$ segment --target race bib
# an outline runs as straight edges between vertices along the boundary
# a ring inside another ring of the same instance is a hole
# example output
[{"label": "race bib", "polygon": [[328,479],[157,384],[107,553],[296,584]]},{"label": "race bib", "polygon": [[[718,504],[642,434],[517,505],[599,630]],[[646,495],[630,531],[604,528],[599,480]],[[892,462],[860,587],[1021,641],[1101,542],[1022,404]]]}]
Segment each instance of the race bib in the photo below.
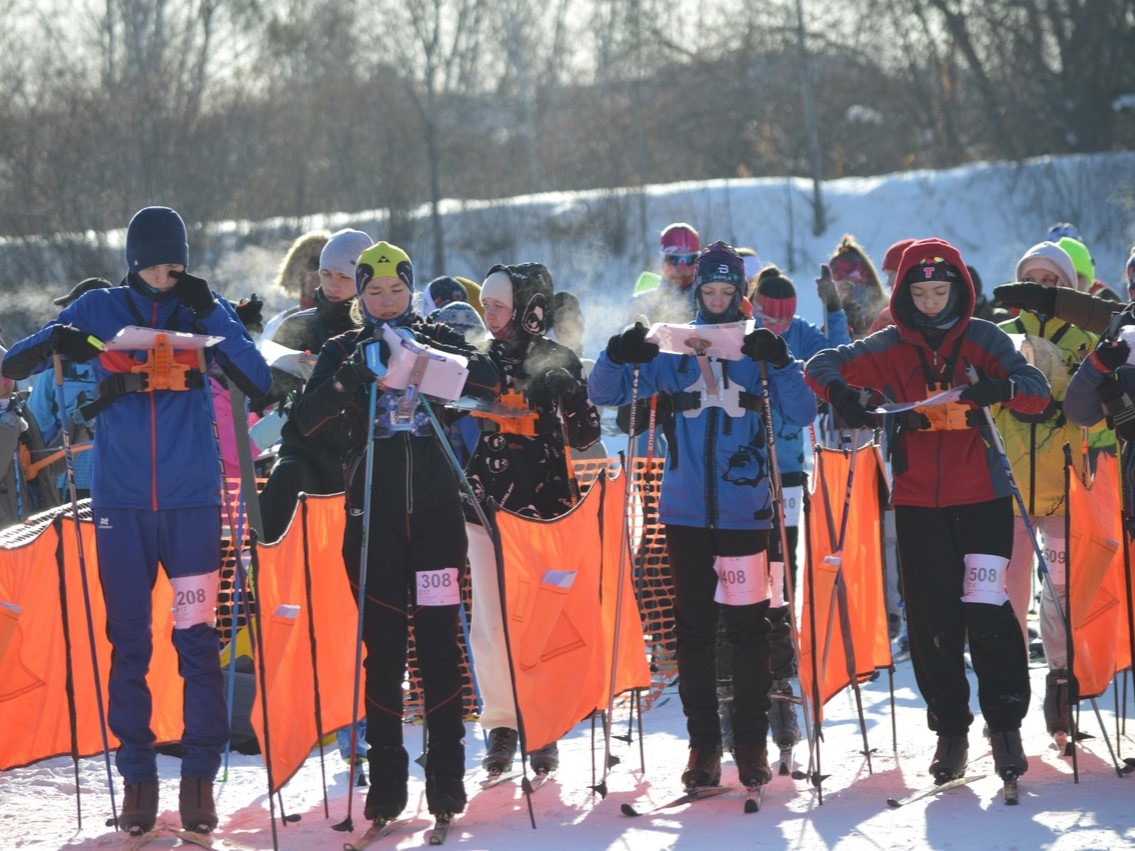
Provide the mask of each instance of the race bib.
[{"label": "race bib", "polygon": [[784,598],[785,564],[783,561],[774,561],[769,564],[770,600],[770,608],[781,608],[785,606],[786,602]]},{"label": "race bib", "polygon": [[198,624],[215,625],[215,612],[219,583],[219,570],[208,573],[174,578],[170,580],[173,589],[174,597],[172,609],[175,629],[187,629]]},{"label": "race bib", "polygon": [[1005,575],[1009,560],[989,554],[966,554],[965,559],[965,571],[963,579],[963,590],[962,601],[969,603],[981,603],[1000,606],[1009,600],[1005,587]]},{"label": "race bib", "polygon": [[1056,532],[1051,532],[1046,524],[1044,535],[1043,551],[1046,565],[1054,585],[1062,587],[1066,585],[1067,564],[1066,557],[1067,552],[1063,529]]},{"label": "race bib", "polygon": [[444,606],[457,605],[460,601],[460,587],[457,568],[450,567],[431,571],[421,571],[416,574],[416,598],[418,606]]},{"label": "race bib", "polygon": [[799,526],[803,496],[803,485],[782,488],[783,510],[785,523],[787,527]]},{"label": "race bib", "polygon": [[714,566],[719,578],[714,598],[716,603],[735,606],[750,605],[766,601],[770,596],[770,586],[768,564],[766,554],[762,552],[743,556],[718,556],[715,560]]}]

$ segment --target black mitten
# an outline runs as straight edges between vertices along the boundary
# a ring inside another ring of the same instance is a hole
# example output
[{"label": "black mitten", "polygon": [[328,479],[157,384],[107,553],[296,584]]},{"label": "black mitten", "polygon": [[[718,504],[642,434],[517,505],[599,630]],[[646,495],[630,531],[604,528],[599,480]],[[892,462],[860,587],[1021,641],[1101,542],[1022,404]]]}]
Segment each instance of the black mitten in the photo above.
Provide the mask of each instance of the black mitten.
[{"label": "black mitten", "polygon": [[184,272],[171,272],[171,276],[177,279],[176,290],[179,301],[184,305],[192,309],[197,318],[205,318],[216,308],[215,298],[207,282],[203,279]]},{"label": "black mitten", "polygon": [[50,338],[50,351],[57,352],[73,362],[85,363],[98,356],[102,349],[93,342],[94,338],[86,332],[70,325],[57,325],[53,328]]},{"label": "black mitten", "polygon": [[994,288],[994,298],[1006,307],[1018,308],[1049,317],[1055,317],[1056,287],[1048,287],[1032,282],[1015,282],[1001,285]]},{"label": "black mitten", "polygon": [[776,368],[782,368],[791,362],[787,345],[784,339],[767,328],[757,328],[744,337],[741,352],[756,362],[766,361]]},{"label": "black mitten", "polygon": [[637,363],[647,363],[653,360],[659,353],[659,348],[657,344],[646,341],[648,330],[640,321],[633,327],[611,337],[606,350],[609,358],[614,364]]},{"label": "black mitten", "polygon": [[830,402],[846,425],[851,428],[875,428],[878,424],[875,417],[867,412],[860,400],[860,392],[849,387],[846,383],[839,381],[828,386],[828,393]]}]

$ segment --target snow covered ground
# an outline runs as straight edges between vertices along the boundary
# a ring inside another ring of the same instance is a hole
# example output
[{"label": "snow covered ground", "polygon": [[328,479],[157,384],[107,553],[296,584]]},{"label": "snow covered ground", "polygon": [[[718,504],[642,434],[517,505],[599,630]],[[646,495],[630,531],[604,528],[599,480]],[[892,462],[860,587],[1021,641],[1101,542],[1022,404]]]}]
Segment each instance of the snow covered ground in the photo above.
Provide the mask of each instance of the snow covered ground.
[{"label": "snow covered ground", "polygon": [[[635,819],[620,814],[620,803],[634,803],[644,809],[676,797],[686,756],[684,722],[676,692],[668,692],[644,716],[646,771],[640,769],[639,746],[615,740],[612,752],[622,760],[609,774],[606,800],[592,793],[590,722],[580,724],[561,743],[562,765],[555,778],[532,797],[537,830],[530,826],[525,799],[515,782],[480,791],[476,783],[483,747],[479,727],[469,725],[467,760],[470,798],[466,813],[453,826],[447,845],[470,849],[538,847],[545,851],[564,849],[738,849],[766,845],[790,849],[1055,849],[1135,849],[1134,777],[1118,777],[1090,705],[1085,705],[1080,725],[1093,736],[1078,752],[1080,783],[1073,782],[1072,759],[1059,755],[1044,733],[1040,705],[1046,668],[1032,668],[1034,701],[1023,732],[1031,770],[1022,778],[1020,806],[1007,808],[1000,799],[1000,781],[993,776],[898,809],[889,809],[885,800],[924,787],[935,738],[925,727],[923,704],[915,688],[910,662],[895,666],[895,713],[899,742],[894,751],[887,672],[862,688],[871,754],[871,771],[864,756],[852,692],[841,693],[828,703],[822,750],[823,805],[806,782],[778,775],[766,789],[762,812],[746,816],[738,793]],[[0,846],[11,848],[115,848],[124,841],[102,825],[110,813],[102,758],[80,761],[84,811],[83,829],[76,829],[74,769],[69,759],[55,759],[0,775]],[[340,849],[350,836],[330,829],[346,815],[346,766],[332,747],[325,760],[329,814],[325,816],[318,751],[283,791],[284,808],[301,820],[277,829],[280,849]],[[216,787],[221,820],[216,846],[240,849],[272,849],[265,776],[258,758],[232,755],[228,777]],[[425,845],[425,831],[432,826],[426,809],[421,768],[411,762],[410,826],[373,847],[408,848]],[[160,821],[176,821],[178,759],[159,757],[162,786]],[[990,772],[993,764],[977,718],[971,731],[970,775]],[[1114,747],[1116,732],[1111,695],[1098,701]],[[406,727],[406,741],[413,757],[420,746],[420,726]],[[355,836],[362,833],[362,789],[354,803]],[[1121,736],[1122,757],[1135,755],[1135,735]],[[616,718],[616,733],[626,733],[626,716]],[[722,781],[736,782],[727,760]],[[596,749],[596,763],[602,762],[601,740]],[[806,762],[803,743],[796,752]]]}]

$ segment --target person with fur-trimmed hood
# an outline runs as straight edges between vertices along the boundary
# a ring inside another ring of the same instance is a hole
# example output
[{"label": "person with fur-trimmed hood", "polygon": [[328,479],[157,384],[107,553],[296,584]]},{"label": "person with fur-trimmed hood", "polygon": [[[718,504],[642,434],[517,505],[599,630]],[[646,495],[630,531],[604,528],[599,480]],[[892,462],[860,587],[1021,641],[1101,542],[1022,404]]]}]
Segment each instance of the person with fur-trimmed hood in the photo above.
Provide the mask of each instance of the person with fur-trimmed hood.
[{"label": "person with fur-trimmed hood", "polygon": [[[492,362],[450,327],[421,319],[412,309],[414,274],[410,258],[400,247],[381,241],[363,251],[356,264],[356,291],[364,319],[362,327],[334,337],[324,345],[311,377],[291,416],[304,436],[326,433],[328,447],[337,446],[346,461],[346,522],[341,555],[354,591],[358,592],[364,534],[372,543],[366,550],[363,640],[367,650],[365,689],[366,721],[370,783],[364,811],[367,820],[391,820],[401,813],[408,801],[408,756],[403,743],[403,684],[406,668],[409,615],[413,615],[416,654],[423,682],[428,743],[425,768],[427,808],[436,815],[463,811],[466,801],[464,782],[464,736],[458,615],[467,544],[458,476],[424,412],[415,407],[408,420],[395,416],[405,392],[386,388],[383,378],[368,366],[368,349],[376,346],[384,365],[391,355],[382,334],[387,326],[408,332],[424,344],[468,359],[465,394],[492,399],[499,390],[499,375]],[[370,385],[378,386],[373,444],[367,448]],[[369,517],[363,518],[367,462],[374,472]],[[438,593],[423,599],[421,589],[433,587]]]},{"label": "person with fur-trimmed hood", "polygon": [[[275,342],[297,351],[318,353],[329,339],[362,325],[362,315],[357,305],[355,275],[357,258],[374,242],[366,233],[351,229],[344,229],[335,233],[325,244],[318,263],[320,284],[314,292],[315,306],[288,316],[277,329]],[[320,433],[306,437],[289,416],[282,428],[278,459],[259,498],[262,514],[264,541],[273,543],[284,534],[293,515],[300,493],[327,494],[343,491],[344,474],[339,445]],[[280,403],[303,390],[303,379],[273,367],[273,389],[267,401]]]},{"label": "person with fur-trimmed hood", "polygon": [[[530,262],[513,265],[494,264],[480,288],[486,326],[493,337],[487,352],[500,371],[505,392],[523,395],[522,411],[537,413],[533,433],[510,429],[506,421],[481,419],[484,430],[466,470],[479,501],[491,497],[499,507],[525,517],[550,519],[566,513],[577,502],[573,474],[567,467],[568,447],[584,450],[600,439],[599,413],[589,400],[579,358],[572,350],[547,338],[555,293],[551,276],[544,264]],[[506,771],[512,763],[518,742],[516,711],[504,634],[493,542],[481,526],[470,523],[469,530],[473,590],[472,645],[483,703],[481,724],[489,733],[488,751],[482,766],[491,773]],[[537,773],[552,772],[559,766],[556,742],[525,742],[531,765]]]},{"label": "person with fur-trimmed hood", "polygon": [[314,292],[319,285],[319,262],[323,248],[332,235],[329,231],[320,229],[303,234],[293,241],[278,269],[274,282],[274,287],[297,301],[295,305],[270,318],[265,324],[261,336],[261,340],[272,340],[277,329],[284,319],[297,312],[315,307]]},{"label": "person with fur-trimmed hood", "polygon": [[878,273],[864,250],[850,234],[845,234],[826,264],[821,265],[821,275],[816,282],[822,293],[832,284],[835,288],[847,317],[847,324],[853,339],[860,339],[868,334],[872,325],[887,303],[887,297],[883,289]]},{"label": "person with fur-trimmed hood", "polygon": [[889,439],[893,476],[893,498],[911,654],[919,689],[927,705],[928,726],[938,734],[938,745],[929,771],[939,782],[964,775],[968,752],[968,730],[973,720],[964,654],[967,640],[979,686],[978,700],[989,729],[997,772],[1018,775],[1027,769],[1019,728],[1031,700],[1027,648],[1005,588],[1005,574],[1013,544],[1012,485],[980,408],[998,403],[1022,415],[1040,415],[1051,399],[1047,379],[1018,352],[1006,333],[989,322],[972,318],[974,295],[971,279],[958,250],[942,239],[914,241],[902,254],[890,305],[895,324],[853,344],[819,352],[806,365],[807,382],[854,428],[875,428],[878,420],[864,408],[862,388],[897,403],[920,402],[946,389],[964,387],[957,401],[915,408],[895,418],[896,429]]},{"label": "person with fur-trimmed hood", "polygon": [[[593,402],[614,405],[630,403],[636,378],[640,398],[669,393],[675,412],[669,458],[661,484],[659,508],[675,590],[676,639],[680,697],[687,720],[690,756],[681,780],[686,787],[714,786],[720,782],[722,749],[715,662],[718,619],[723,616],[732,652],[734,683],[733,722],[734,758],[742,785],[761,786],[772,778],[767,755],[769,693],[771,682],[768,611],[771,593],[767,553],[773,512],[766,433],[760,411],[765,389],[783,422],[803,427],[815,418],[815,400],[802,379],[801,363],[792,357],[783,338],[764,327],[745,335],[739,360],[704,359],[672,353],[660,354],[658,345],[646,340],[647,328],[640,323],[612,337],[593,368],[589,382]],[[699,254],[695,268],[696,325],[740,322],[745,282],[744,259],[727,243],[716,242]],[[720,392],[708,392],[707,383],[718,386]],[[768,388],[761,378],[767,368]]]}]

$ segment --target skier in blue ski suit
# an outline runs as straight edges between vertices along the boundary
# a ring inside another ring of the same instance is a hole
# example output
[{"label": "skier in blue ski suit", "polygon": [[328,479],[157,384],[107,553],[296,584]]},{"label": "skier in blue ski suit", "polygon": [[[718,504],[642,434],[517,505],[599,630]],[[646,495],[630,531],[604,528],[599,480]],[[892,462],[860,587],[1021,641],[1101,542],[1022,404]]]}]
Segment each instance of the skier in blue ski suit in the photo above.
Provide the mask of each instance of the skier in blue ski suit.
[{"label": "skier in blue ski suit", "polygon": [[[804,426],[815,416],[815,398],[804,383],[801,364],[791,356],[783,339],[765,328],[757,328],[745,337],[740,361],[659,353],[657,344],[645,342],[646,328],[640,324],[613,337],[588,378],[590,397],[595,404],[619,405],[631,401],[636,363],[639,367],[638,394],[643,399],[661,392],[670,393],[674,409],[674,434],[661,487],[659,517],[665,528],[668,556],[674,581],[679,688],[690,741],[690,759],[682,780],[686,787],[718,784],[722,747],[716,690],[715,641],[720,607],[732,647],[735,674],[734,721],[735,759],[742,784],[761,785],[771,778],[767,755],[770,670],[767,615],[771,591],[766,553],[772,514],[766,435],[759,412],[762,390],[759,361],[768,363],[769,395],[785,422]],[[698,257],[694,284],[698,309],[695,325],[740,321],[744,263],[732,247],[720,242],[707,247]],[[706,390],[706,372],[710,373],[721,395]]]},{"label": "skier in blue ski suit", "polygon": [[[90,340],[108,341],[128,326],[211,335],[221,340],[205,350],[207,366],[215,362],[248,395],[262,395],[272,385],[269,370],[230,304],[211,291],[203,279],[187,274],[188,246],[184,222],[172,208],[149,206],[135,214],[127,230],[126,255],[129,271],[121,287],[88,291],[39,332],[16,343],[2,363],[4,375],[17,379],[50,368],[54,351],[75,362],[89,362],[99,389],[91,489],[100,577],[107,610],[107,635],[113,647],[109,684],[109,727],[121,741],[116,763],[127,787],[119,824],[132,832],[152,829],[156,818],[158,795],[155,737],[150,727],[151,697],[146,678],[152,653],[151,594],[160,561],[175,591],[173,642],[185,684],[184,694],[180,810],[186,828],[208,832],[217,824],[211,789],[229,733],[214,622],[220,567],[221,470],[208,385],[197,368],[197,352],[176,352],[176,362],[189,369],[181,380],[174,380],[175,368],[162,372],[153,363],[145,374],[129,370],[147,360],[147,351],[105,350]],[[170,389],[150,389],[166,380]]]}]

